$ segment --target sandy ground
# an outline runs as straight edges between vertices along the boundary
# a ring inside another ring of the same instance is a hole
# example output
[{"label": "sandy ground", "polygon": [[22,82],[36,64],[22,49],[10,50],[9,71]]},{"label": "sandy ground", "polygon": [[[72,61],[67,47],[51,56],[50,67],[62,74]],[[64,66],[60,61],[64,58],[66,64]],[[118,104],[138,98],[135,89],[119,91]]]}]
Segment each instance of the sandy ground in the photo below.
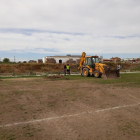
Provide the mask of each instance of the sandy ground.
[{"label": "sandy ground", "polygon": [[128,87],[125,86],[107,85],[96,84],[90,81],[70,80],[50,80],[37,78],[35,79],[29,78],[31,79],[23,78],[25,79],[4,80],[0,81],[0,140],[140,140],[140,88]]}]

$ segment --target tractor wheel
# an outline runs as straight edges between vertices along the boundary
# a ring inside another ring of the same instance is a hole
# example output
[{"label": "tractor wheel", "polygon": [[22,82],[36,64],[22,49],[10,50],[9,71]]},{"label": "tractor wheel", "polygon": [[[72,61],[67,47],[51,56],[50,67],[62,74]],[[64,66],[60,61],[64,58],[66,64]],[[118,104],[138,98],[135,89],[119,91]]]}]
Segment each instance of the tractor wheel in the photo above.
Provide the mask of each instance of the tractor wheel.
[{"label": "tractor wheel", "polygon": [[94,77],[99,78],[100,76],[100,72],[97,70],[95,70],[94,73]]},{"label": "tractor wheel", "polygon": [[88,77],[89,76],[89,72],[88,68],[83,68],[82,74],[84,77]]}]

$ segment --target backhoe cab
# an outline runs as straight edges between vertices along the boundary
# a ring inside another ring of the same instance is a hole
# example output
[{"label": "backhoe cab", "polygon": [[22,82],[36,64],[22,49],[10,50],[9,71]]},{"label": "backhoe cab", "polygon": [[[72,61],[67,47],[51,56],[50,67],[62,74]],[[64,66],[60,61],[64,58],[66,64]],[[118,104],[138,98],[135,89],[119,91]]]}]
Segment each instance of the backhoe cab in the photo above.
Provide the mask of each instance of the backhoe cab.
[{"label": "backhoe cab", "polygon": [[87,53],[83,52],[80,60],[80,67],[77,69],[81,70],[81,75],[86,77],[89,76],[93,76],[97,78],[101,77],[105,79],[109,78],[113,78],[117,77],[117,71],[115,70],[110,70],[110,69],[107,65],[100,63],[100,59],[97,55],[93,56],[85,56],[86,54]]}]

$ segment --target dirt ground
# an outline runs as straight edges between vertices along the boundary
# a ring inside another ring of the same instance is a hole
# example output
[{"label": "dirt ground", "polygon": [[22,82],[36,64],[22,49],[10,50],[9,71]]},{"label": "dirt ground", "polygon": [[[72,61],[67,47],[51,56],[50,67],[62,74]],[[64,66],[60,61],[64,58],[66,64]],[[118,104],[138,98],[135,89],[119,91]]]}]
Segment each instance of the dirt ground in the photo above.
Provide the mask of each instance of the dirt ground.
[{"label": "dirt ground", "polygon": [[110,84],[96,84],[90,81],[74,80],[55,80],[44,78],[16,78],[18,79],[2,80],[0,82],[0,140],[140,140],[140,88],[133,87],[119,86],[114,85]]}]

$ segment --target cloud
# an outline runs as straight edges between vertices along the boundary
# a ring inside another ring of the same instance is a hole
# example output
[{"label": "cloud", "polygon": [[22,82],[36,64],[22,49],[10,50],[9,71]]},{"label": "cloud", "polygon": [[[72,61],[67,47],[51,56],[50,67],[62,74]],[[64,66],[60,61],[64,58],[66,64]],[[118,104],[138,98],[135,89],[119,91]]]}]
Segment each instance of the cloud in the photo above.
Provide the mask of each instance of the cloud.
[{"label": "cloud", "polygon": [[94,52],[93,53],[140,53],[140,1],[138,0],[76,0],[66,1],[68,0],[23,0],[1,0],[0,3],[0,47],[1,51],[9,51],[16,50],[20,52],[29,52],[49,54],[56,54],[80,53],[84,51],[88,53]]},{"label": "cloud", "polygon": [[1,22],[0,27],[7,28],[18,28],[31,29],[29,28],[38,29],[49,30],[54,31],[75,32],[92,34],[97,35],[126,35],[139,34],[140,26],[139,27],[140,21],[140,1],[138,0],[100,0],[89,0],[88,2],[85,0],[73,0],[69,1],[65,0],[39,0],[41,1],[35,0],[29,0],[31,1],[25,0],[24,1],[18,0],[1,0],[0,15]]},{"label": "cloud", "polygon": [[5,46],[1,48],[1,51],[11,50],[15,49],[18,51],[31,52],[38,53],[57,54],[61,53],[65,54],[70,53],[80,53],[84,51],[88,53],[92,53],[90,52],[97,53],[131,53],[140,52],[140,46],[139,48],[140,41],[139,36],[120,36],[97,36],[85,34],[85,35],[72,34],[62,33],[43,32],[39,31],[38,32],[32,31],[29,32],[30,35],[24,33],[24,31],[20,33],[16,30],[15,34],[12,30],[12,34],[11,32],[0,33],[0,46]]}]

